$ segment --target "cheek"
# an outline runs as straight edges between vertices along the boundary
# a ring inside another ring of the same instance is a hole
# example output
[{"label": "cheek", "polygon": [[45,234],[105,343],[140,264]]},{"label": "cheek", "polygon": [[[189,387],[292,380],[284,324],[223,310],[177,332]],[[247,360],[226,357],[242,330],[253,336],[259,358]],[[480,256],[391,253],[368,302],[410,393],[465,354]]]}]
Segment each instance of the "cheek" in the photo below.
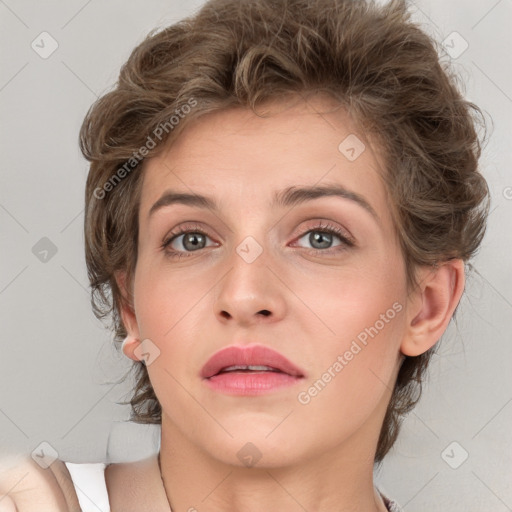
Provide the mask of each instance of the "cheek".
[{"label": "cheek", "polygon": [[178,334],[186,323],[189,330],[192,317],[206,305],[208,293],[215,282],[211,272],[194,272],[193,276],[189,271],[179,271],[179,269],[172,269],[164,263],[147,262],[141,261],[134,282],[135,310],[141,335],[147,338],[154,339],[158,343],[164,343]]},{"label": "cheek", "polygon": [[307,329],[311,337],[316,339],[309,354],[313,369],[308,384],[316,383],[306,394],[302,403],[314,400],[319,408],[328,407],[328,403],[336,403],[348,413],[353,414],[352,406],[359,403],[361,414],[366,405],[371,408],[381,397],[391,379],[399,353],[400,343],[405,331],[405,279],[400,265],[388,266],[383,263],[379,265],[375,262],[340,273],[337,279],[318,277],[300,290],[315,316],[311,315]]},{"label": "cheek", "polygon": [[212,313],[207,298],[207,292],[211,285],[199,276],[190,277],[190,273],[172,271],[161,264],[142,260],[134,280],[135,310],[141,338],[150,340],[156,347],[155,351],[159,354],[148,367],[148,372],[152,386],[164,410],[169,411],[176,415],[177,422],[182,411],[194,406],[190,402],[190,397],[180,383],[188,383],[197,369],[198,349],[204,337],[201,325],[196,319]]},{"label": "cheek", "polygon": [[135,279],[134,287],[135,299],[135,309],[141,338],[150,340],[156,346],[155,351],[158,356],[148,368],[149,377],[159,400],[165,408],[174,411],[181,411],[180,403],[189,404],[190,398],[180,385],[195,381],[204,356],[205,338],[208,334],[205,330],[203,321],[212,315],[212,309],[210,295],[212,287],[218,278],[218,272],[213,280],[210,271],[202,274],[179,271],[154,263],[141,265]]},{"label": "cheek", "polygon": [[[298,408],[305,419],[310,432],[320,432],[327,438],[343,438],[348,437],[363,425],[376,409],[384,407],[388,400],[393,386],[393,376],[399,351],[400,340],[403,335],[403,310],[397,301],[387,305],[381,310],[377,309],[355,317],[354,315],[345,317],[345,322],[339,317],[338,324],[341,334],[335,341],[325,346],[321,356],[322,362],[315,365],[316,369],[301,389],[297,397]],[[383,313],[385,320],[380,319],[380,313]],[[347,331],[341,331],[344,325]],[[369,320],[365,325],[364,320]]]},{"label": "cheek", "polygon": [[318,335],[322,335],[325,341],[323,345],[329,345],[337,352],[353,339],[359,336],[362,342],[368,334],[366,330],[390,331],[390,325],[393,324],[403,306],[405,295],[403,279],[398,268],[392,273],[382,265],[378,266],[373,262],[365,263],[346,269],[307,275],[296,276],[294,292],[301,301],[300,309],[308,310],[307,318],[312,330],[315,323]]}]

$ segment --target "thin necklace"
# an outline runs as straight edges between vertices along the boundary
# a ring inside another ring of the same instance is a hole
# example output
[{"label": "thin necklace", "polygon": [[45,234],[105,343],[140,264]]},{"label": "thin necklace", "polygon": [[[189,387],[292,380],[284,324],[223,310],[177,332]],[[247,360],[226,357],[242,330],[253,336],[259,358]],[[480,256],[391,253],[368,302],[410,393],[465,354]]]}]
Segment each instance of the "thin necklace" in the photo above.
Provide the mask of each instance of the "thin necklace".
[{"label": "thin necklace", "polygon": [[170,500],[167,494],[167,492],[163,478],[162,469],[161,470],[160,451],[157,456],[159,471],[162,483],[166,497],[169,507],[169,511],[172,512],[172,508]]}]

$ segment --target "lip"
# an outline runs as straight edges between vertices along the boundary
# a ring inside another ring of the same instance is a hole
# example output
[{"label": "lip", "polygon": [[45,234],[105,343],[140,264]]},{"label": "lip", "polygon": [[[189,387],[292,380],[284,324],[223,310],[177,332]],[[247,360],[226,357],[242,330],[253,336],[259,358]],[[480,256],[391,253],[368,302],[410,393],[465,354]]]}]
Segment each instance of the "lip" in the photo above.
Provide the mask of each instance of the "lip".
[{"label": "lip", "polygon": [[284,356],[278,352],[268,347],[260,345],[256,345],[240,346],[235,345],[224,348],[217,352],[206,362],[201,371],[201,378],[209,378],[217,374],[224,368],[231,366],[245,365],[258,366],[268,366],[294,377],[304,377],[304,371],[290,361]]},{"label": "lip", "polygon": [[[305,377],[305,372],[280,353],[268,347],[260,345],[246,345],[242,346],[232,345],[217,352],[207,361],[201,370],[200,375],[205,382],[210,388],[227,394],[246,395],[255,395],[273,391],[286,386],[294,385]],[[266,366],[275,370],[249,372],[238,371],[219,373],[223,368],[234,366],[250,366]]]}]

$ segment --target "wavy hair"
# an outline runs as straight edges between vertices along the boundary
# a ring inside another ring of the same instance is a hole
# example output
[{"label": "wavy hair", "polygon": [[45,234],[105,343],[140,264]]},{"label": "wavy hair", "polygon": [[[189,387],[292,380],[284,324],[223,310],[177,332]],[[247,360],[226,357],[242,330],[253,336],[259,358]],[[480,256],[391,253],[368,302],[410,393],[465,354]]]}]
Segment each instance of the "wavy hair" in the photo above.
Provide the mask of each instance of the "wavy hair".
[{"label": "wavy hair", "polygon": [[[94,312],[98,318],[111,318],[117,344],[127,335],[119,313],[124,303],[132,304],[133,296],[124,297],[114,277],[118,271],[126,272],[129,291],[137,260],[138,212],[144,160],[157,154],[193,120],[207,113],[235,106],[255,110],[266,101],[289,95],[321,91],[335,98],[384,150],[386,165],[384,176],[395,226],[406,264],[408,285],[415,286],[415,269],[455,258],[469,259],[475,254],[484,235],[489,206],[488,185],[477,168],[482,144],[477,127],[485,125],[479,107],[464,99],[454,73],[440,55],[439,45],[411,20],[406,0],[392,0],[384,6],[369,0],[209,0],[196,13],[172,25],[152,32],[136,47],[122,67],[115,87],[97,100],[88,111],[80,131],[80,148],[90,165],[85,194],[85,251]],[[421,384],[435,346],[421,356],[404,358],[387,410],[376,449],[375,462],[380,463],[397,438],[403,417],[415,406],[421,394]],[[136,384],[131,402],[132,422],[161,423],[161,409],[143,362],[134,362]],[[150,147],[148,136],[159,132],[157,147]],[[185,110],[193,98],[197,105]]]}]

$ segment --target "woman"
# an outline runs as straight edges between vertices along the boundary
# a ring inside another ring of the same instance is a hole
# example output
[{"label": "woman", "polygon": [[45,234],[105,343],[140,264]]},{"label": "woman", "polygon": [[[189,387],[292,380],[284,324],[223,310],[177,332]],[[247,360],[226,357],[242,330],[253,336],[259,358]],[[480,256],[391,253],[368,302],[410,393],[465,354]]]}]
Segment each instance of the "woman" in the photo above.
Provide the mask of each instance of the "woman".
[{"label": "woman", "polygon": [[[136,368],[137,385],[131,402],[134,421],[162,424],[161,444],[158,456],[131,464],[100,465],[99,488],[106,490],[108,510],[239,511],[243,510],[396,511],[401,508],[374,485],[373,471],[396,441],[402,417],[415,405],[431,354],[454,314],[464,289],[465,264],[476,251],[484,234],[488,203],[488,188],[477,167],[480,149],[473,115],[479,109],[463,99],[449,73],[441,67],[433,41],[411,22],[403,1],[394,1],[381,7],[365,1],[331,0],[255,1],[211,0],[194,16],[149,36],[134,51],[122,69],[116,88],[99,99],[88,113],[81,130],[81,150],[91,164],[87,182],[85,221],[86,256],[96,315],[112,314],[117,341]],[[73,465],[56,460],[44,474],[56,510],[86,508],[86,497],[79,495],[82,479]],[[19,511],[29,506],[18,501]]]}]

